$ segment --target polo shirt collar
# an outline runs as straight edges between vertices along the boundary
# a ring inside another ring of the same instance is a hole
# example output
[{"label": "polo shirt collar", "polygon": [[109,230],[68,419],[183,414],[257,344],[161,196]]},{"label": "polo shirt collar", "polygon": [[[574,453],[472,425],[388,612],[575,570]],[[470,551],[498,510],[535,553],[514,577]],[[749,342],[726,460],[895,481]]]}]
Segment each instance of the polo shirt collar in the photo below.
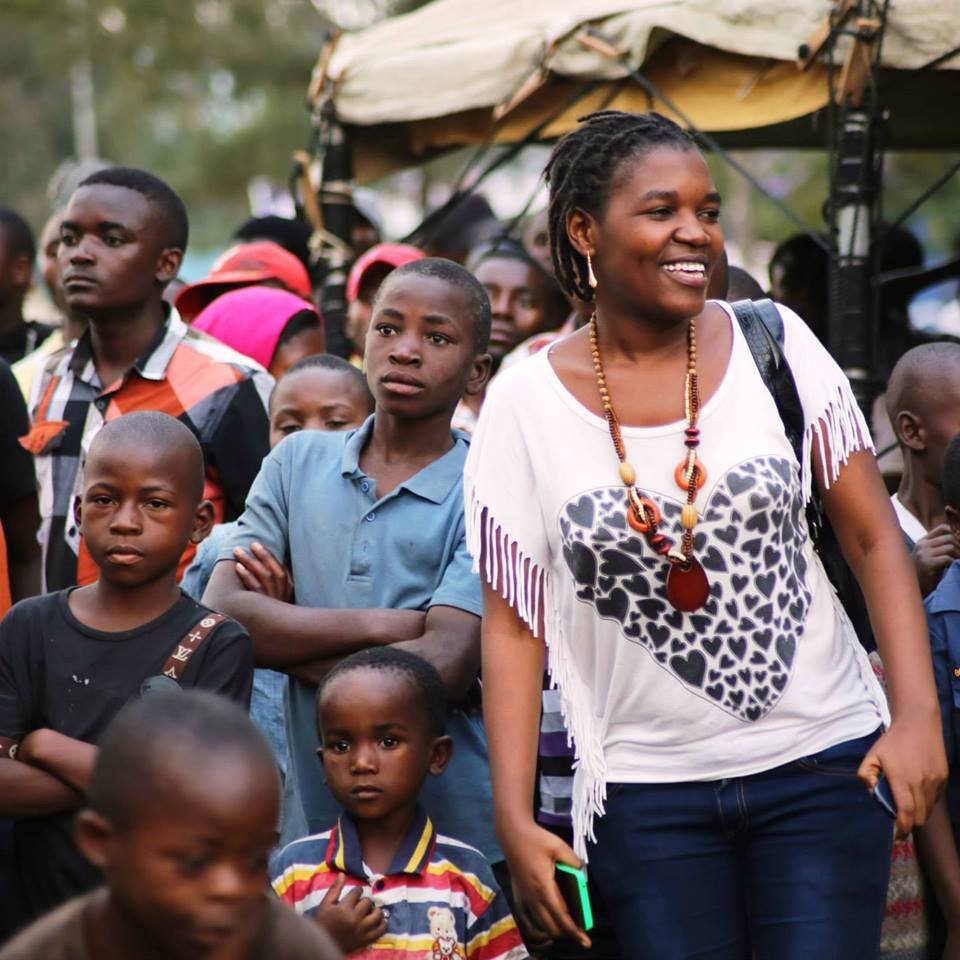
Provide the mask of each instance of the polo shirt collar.
[{"label": "polo shirt collar", "polygon": [[[431,820],[422,807],[418,805],[413,822],[397,851],[388,871],[387,875],[422,875],[430,862],[435,845],[436,834]],[[348,814],[343,813],[338,820],[336,828],[332,831],[325,860],[330,869],[347,873],[359,879],[366,879],[367,872],[364,866],[361,846],[355,824]]]},{"label": "polo shirt collar", "polygon": [[940,613],[952,611],[960,611],[960,561],[954,561],[947,569],[937,587],[926,601],[927,608],[930,613]]},{"label": "polo shirt collar", "polygon": [[[161,381],[166,378],[166,371],[176,349],[187,333],[187,328],[175,308],[164,303],[166,318],[154,337],[132,367],[143,379]],[[93,358],[91,336],[89,327],[78,341],[69,363],[70,370],[77,376],[82,378]]]},{"label": "polo shirt collar", "polygon": [[[452,430],[454,445],[450,450],[399,485],[397,489],[404,489],[417,496],[438,504],[445,500],[456,483],[462,479],[464,455],[460,444],[469,442],[468,436],[460,431]],[[363,476],[358,463],[364,447],[372,433],[375,415],[371,416],[347,438],[342,455],[341,472],[344,477]]]}]

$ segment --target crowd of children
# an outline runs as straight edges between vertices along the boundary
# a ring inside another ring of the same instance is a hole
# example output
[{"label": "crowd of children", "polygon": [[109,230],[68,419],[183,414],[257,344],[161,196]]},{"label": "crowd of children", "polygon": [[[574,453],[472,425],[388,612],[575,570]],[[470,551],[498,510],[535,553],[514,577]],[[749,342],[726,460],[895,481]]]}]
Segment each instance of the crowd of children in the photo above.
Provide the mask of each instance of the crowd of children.
[{"label": "crowd of children", "polygon": [[[325,354],[323,319],[311,300],[307,240],[287,224],[250,220],[205,280],[171,293],[189,237],[186,209],[172,187],[145,171],[110,167],[86,177],[45,229],[39,254],[62,329],[24,322],[22,304],[36,253],[29,227],[11,211],[0,211],[0,403],[0,960],[116,958],[428,958],[432,960],[634,960],[613,900],[592,886],[594,922],[578,928],[552,880],[538,891],[502,802],[508,751],[537,759],[535,779],[520,784],[534,838],[558,861],[580,866],[583,847],[573,817],[576,746],[568,734],[570,665],[529,659],[543,695],[525,724],[493,723],[497,748],[493,784],[484,723],[481,666],[496,666],[500,704],[509,667],[486,616],[521,639],[549,635],[559,598],[520,540],[499,539],[492,514],[464,509],[479,473],[509,516],[544,523],[534,486],[509,487],[530,451],[491,436],[488,408],[510,417],[503,398],[527,370],[545,370],[575,348],[546,350],[589,318],[588,293],[614,276],[597,251],[572,268],[549,258],[554,217],[534,216],[522,240],[493,234],[486,211],[458,235],[442,223],[443,250],[376,244],[359,257],[347,284],[350,360]],[[925,345],[906,353],[892,373],[885,401],[905,462],[893,504],[922,589],[951,776],[917,838],[937,919],[928,940],[943,957],[960,957],[960,713],[960,347]],[[588,554],[584,540],[565,540],[556,561],[593,590],[640,566],[624,554]],[[755,281],[723,258],[709,289],[715,299],[757,298]],[[560,531],[606,508],[585,496],[565,506]],[[614,592],[595,604],[606,624],[625,621]],[[646,597],[651,586],[632,580],[623,589]],[[491,378],[504,385],[485,406]]]}]

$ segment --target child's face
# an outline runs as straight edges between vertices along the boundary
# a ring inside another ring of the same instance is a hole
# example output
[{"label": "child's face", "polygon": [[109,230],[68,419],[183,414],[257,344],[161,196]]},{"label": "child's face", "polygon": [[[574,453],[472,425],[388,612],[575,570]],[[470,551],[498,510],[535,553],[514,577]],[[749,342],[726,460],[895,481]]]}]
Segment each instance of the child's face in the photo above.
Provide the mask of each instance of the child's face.
[{"label": "child's face", "polygon": [[370,413],[369,396],[357,379],[349,373],[321,368],[313,367],[300,370],[283,378],[277,385],[271,399],[270,444],[272,448],[288,435],[303,430],[341,431],[355,428],[361,425]]},{"label": "child's face", "polygon": [[338,677],[324,689],[318,711],[321,741],[320,752],[327,784],[336,800],[358,820],[378,820],[415,803],[427,774],[441,774],[448,761],[451,749],[450,738],[433,736],[425,709],[418,702],[415,688],[405,676],[392,670],[359,668]]},{"label": "child's face", "polygon": [[[262,922],[269,853],[275,843],[279,788],[276,773],[237,749],[214,758],[174,747],[173,753],[182,755],[153,773],[157,785],[136,823],[126,828],[107,828],[95,841],[94,862],[103,869],[115,899],[143,937],[172,957],[247,956],[241,948],[257,933]],[[90,855],[90,842],[83,843],[84,827],[79,827],[83,850]],[[202,762],[202,776],[195,768]]]},{"label": "child's face", "polygon": [[149,583],[175,570],[188,542],[203,540],[213,520],[213,510],[208,500],[198,505],[191,494],[195,485],[188,471],[196,465],[193,458],[170,455],[170,451],[156,451],[142,445],[122,443],[95,445],[84,466],[84,491],[77,509],[77,521],[86,546],[103,579],[130,587]]},{"label": "child's face", "polygon": [[490,354],[496,358],[504,356],[525,340],[555,324],[558,318],[551,316],[546,283],[538,270],[529,264],[514,258],[492,256],[482,261],[474,272],[476,277],[485,288],[490,299],[492,314],[490,342]]},{"label": "child's face", "polygon": [[367,336],[365,354],[367,378],[378,408],[392,415],[406,419],[422,419],[454,409],[463,393],[481,393],[489,372],[489,355],[476,355],[474,327],[466,292],[437,277],[408,274],[400,276],[392,275],[385,281],[388,286],[378,302]]},{"label": "child's face", "polygon": [[305,328],[278,346],[273,354],[268,371],[277,381],[295,364],[306,357],[325,352],[325,337],[323,327],[318,326]]},{"label": "child's face", "polygon": [[57,255],[60,277],[66,303],[72,311],[94,315],[106,309],[115,310],[140,304],[154,295],[159,298],[162,285],[175,278],[183,252],[164,247],[159,236],[157,208],[139,192],[122,187],[98,184],[79,188],[73,195],[64,214],[60,229],[60,243]]}]

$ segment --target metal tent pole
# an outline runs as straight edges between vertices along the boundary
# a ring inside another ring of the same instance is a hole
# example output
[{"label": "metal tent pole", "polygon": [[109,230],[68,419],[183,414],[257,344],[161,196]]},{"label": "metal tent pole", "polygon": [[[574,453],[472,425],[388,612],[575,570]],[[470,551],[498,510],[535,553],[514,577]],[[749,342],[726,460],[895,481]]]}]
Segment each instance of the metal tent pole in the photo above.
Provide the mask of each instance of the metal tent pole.
[{"label": "metal tent pole", "polygon": [[[831,257],[828,337],[830,349],[851,382],[856,397],[867,417],[880,387],[876,374],[877,311],[874,291],[875,261],[881,179],[880,129],[883,121],[877,94],[880,48],[887,7],[872,0],[863,0],[845,8],[843,21],[833,25],[831,56],[835,40],[842,34],[851,38],[837,89],[831,87],[834,112],[831,149],[832,187],[828,211],[834,246]],[[853,19],[852,29],[844,29],[844,22]]]},{"label": "metal tent pole", "polygon": [[352,255],[350,242],[354,216],[352,204],[352,156],[344,129],[329,110],[324,117],[320,132],[319,145],[322,152],[322,175],[319,195],[324,235],[321,241],[323,261],[326,267],[319,296],[319,305],[324,323],[327,352],[342,357],[350,356],[351,348],[345,334],[346,308],[346,279]]}]

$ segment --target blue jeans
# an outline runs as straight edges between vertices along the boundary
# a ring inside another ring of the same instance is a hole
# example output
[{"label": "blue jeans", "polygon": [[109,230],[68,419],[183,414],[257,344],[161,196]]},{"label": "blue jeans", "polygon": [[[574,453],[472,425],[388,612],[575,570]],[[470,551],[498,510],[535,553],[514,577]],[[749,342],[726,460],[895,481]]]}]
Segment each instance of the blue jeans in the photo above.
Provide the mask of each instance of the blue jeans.
[{"label": "blue jeans", "polygon": [[861,761],[879,731],[763,773],[722,781],[660,784],[608,784],[606,814],[595,822],[597,842],[589,848],[589,881],[607,905],[623,957],[643,960],[875,960],[890,868],[893,821],[855,775]]}]

